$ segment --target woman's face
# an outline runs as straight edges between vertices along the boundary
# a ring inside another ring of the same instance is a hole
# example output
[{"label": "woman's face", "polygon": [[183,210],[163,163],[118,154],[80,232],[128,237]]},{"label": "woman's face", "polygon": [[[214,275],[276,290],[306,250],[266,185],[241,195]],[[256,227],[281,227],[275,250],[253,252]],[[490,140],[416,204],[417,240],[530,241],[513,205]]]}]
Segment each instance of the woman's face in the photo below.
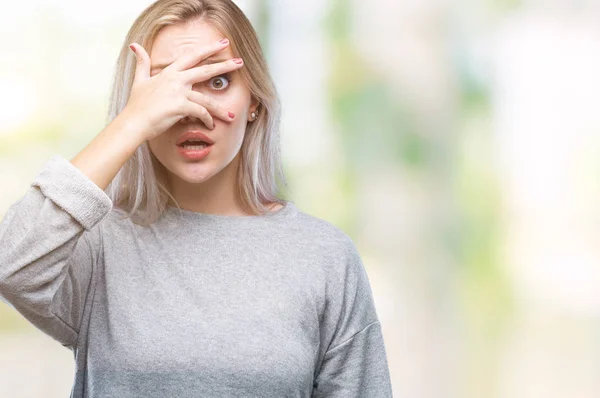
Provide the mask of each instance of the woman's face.
[{"label": "woman's face", "polygon": [[[191,192],[200,185],[191,185],[205,182],[216,175],[233,180],[239,159],[238,155],[244,138],[245,131],[251,112],[255,110],[257,104],[251,100],[251,93],[237,70],[228,74],[229,78],[224,75],[212,77],[205,81],[194,84],[192,89],[212,98],[229,111],[235,113],[235,120],[228,122],[213,116],[214,129],[210,130],[201,120],[194,117],[185,118],[176,123],[160,135],[148,141],[151,151],[165,168],[171,186],[175,192]],[[152,65],[172,63],[177,58],[205,46],[209,46],[224,37],[221,33],[202,20],[196,20],[190,23],[170,25],[161,30],[154,41],[150,54]],[[187,131],[200,131],[215,142],[207,156],[197,160],[190,160],[181,155],[176,144],[178,139]],[[222,61],[235,58],[229,46],[210,57]],[[158,74],[161,70],[151,70],[151,76]]]}]

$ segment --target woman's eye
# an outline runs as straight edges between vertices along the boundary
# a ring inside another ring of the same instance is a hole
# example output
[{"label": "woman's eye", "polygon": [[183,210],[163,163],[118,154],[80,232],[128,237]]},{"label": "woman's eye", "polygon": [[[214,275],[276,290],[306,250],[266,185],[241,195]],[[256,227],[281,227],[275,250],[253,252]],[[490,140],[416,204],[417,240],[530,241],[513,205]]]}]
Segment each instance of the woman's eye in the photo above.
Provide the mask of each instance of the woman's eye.
[{"label": "woman's eye", "polygon": [[209,79],[209,84],[212,89],[219,91],[223,90],[228,87],[229,83],[230,85],[230,80],[228,76],[224,75]]}]

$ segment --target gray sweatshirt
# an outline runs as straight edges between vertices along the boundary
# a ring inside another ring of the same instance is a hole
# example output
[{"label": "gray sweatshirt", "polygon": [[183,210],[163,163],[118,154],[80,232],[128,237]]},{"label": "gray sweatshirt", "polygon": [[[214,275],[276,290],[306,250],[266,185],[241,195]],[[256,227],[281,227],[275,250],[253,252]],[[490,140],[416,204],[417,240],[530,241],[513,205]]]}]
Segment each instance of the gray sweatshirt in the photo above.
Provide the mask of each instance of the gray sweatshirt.
[{"label": "gray sweatshirt", "polygon": [[35,178],[25,195],[10,207],[0,224],[0,295],[37,328],[72,350],[77,367],[71,397],[161,397],[357,397],[388,398],[392,393],[386,351],[367,273],[352,240],[341,230],[325,221],[302,212],[290,201],[279,211],[261,216],[228,216],[205,214],[170,207],[157,222],[146,228],[120,218],[125,212],[113,206],[107,194],[62,156],[52,155]]}]

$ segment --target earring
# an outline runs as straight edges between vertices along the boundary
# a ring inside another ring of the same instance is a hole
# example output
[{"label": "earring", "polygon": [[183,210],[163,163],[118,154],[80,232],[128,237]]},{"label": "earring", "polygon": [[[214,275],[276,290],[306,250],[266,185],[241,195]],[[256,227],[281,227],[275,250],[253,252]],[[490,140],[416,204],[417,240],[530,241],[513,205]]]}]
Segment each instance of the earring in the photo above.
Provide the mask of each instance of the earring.
[{"label": "earring", "polygon": [[258,114],[258,110],[255,111],[251,113],[252,121],[256,120],[256,117],[257,119],[259,112]]}]

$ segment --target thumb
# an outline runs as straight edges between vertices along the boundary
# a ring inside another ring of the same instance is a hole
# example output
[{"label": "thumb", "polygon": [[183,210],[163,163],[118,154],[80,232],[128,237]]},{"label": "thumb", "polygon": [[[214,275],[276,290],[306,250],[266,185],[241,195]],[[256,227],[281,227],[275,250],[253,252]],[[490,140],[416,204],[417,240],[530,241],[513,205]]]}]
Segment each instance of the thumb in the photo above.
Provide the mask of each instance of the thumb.
[{"label": "thumb", "polygon": [[150,78],[150,58],[143,47],[137,43],[133,43],[128,47],[135,53],[136,59],[135,80],[144,80]]}]

